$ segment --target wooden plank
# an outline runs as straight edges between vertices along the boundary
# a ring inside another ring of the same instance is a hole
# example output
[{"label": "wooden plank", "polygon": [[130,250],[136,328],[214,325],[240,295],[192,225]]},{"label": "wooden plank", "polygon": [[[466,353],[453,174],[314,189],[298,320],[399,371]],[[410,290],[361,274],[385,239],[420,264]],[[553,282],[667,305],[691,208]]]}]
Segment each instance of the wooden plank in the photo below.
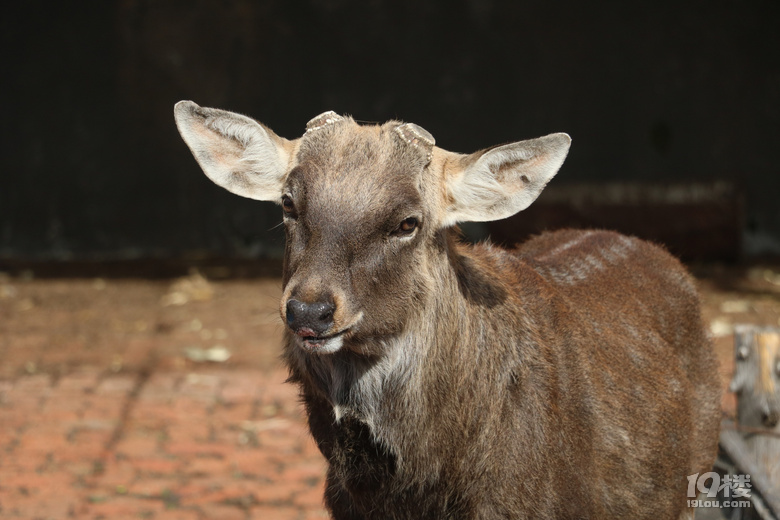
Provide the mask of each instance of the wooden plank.
[{"label": "wooden plank", "polygon": [[774,490],[774,485],[759,465],[753,459],[752,450],[746,444],[739,433],[734,429],[727,426],[721,429],[720,440],[720,445],[742,474],[750,474],[752,489],[759,492],[765,505],[776,519],[780,519],[780,496]]},{"label": "wooden plank", "polygon": [[[737,424],[724,423],[721,434],[721,446],[743,472],[751,475],[751,482],[763,498],[766,506],[776,518],[780,518],[780,328],[751,325],[736,325],[734,335],[735,371],[729,389],[737,394]],[[761,504],[757,503],[754,513],[761,513]]]}]

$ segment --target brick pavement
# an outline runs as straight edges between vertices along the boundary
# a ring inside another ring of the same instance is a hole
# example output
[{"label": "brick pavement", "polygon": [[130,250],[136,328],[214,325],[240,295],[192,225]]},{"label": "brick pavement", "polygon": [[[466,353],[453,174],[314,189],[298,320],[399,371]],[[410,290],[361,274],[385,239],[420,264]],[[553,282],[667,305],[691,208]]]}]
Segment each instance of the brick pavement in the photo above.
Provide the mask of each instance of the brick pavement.
[{"label": "brick pavement", "polygon": [[32,519],[271,519],[275,520],[328,518],[322,505],[324,462],[306,430],[294,387],[283,383],[284,371],[206,368],[184,372],[157,372],[128,375],[82,368],[57,378],[47,374],[23,375],[0,383],[0,517]]}]

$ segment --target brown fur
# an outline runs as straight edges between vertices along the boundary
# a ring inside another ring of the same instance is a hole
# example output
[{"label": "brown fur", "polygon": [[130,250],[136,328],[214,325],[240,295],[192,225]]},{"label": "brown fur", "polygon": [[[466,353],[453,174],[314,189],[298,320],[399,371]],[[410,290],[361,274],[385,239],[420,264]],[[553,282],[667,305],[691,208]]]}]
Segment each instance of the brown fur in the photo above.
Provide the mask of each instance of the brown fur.
[{"label": "brown fur", "polygon": [[[287,234],[282,317],[288,300],[332,302],[336,308],[328,334],[338,334],[342,342],[333,353],[315,353],[288,329],[284,355],[293,382],[299,385],[312,434],[329,465],[325,501],[335,519],[541,519],[592,518],[672,519],[686,517],[686,475],[710,471],[717,446],[719,389],[715,360],[703,329],[695,286],[681,264],[657,246],[607,231],[561,231],[538,236],[515,251],[460,244],[445,215],[469,204],[448,187],[486,152],[464,156],[406,141],[393,131],[400,123],[361,127],[344,117],[283,146],[292,152],[280,192],[294,202],[295,212],[285,218]],[[546,180],[515,173],[523,157],[516,154],[494,170],[541,188]],[[398,239],[398,222],[415,217],[420,227],[410,236]],[[506,212],[506,201],[499,201],[496,212]],[[532,142],[543,149],[550,140]],[[199,113],[187,104],[187,115]]]}]

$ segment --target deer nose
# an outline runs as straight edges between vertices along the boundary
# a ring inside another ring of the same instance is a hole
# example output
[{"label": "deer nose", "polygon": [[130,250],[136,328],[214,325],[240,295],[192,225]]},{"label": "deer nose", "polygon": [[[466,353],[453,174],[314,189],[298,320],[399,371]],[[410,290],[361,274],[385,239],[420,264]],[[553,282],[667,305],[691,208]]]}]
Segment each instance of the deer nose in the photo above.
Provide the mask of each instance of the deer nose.
[{"label": "deer nose", "polygon": [[328,302],[305,303],[291,298],[286,305],[286,317],[288,325],[292,331],[301,336],[320,336],[332,326],[335,306]]}]

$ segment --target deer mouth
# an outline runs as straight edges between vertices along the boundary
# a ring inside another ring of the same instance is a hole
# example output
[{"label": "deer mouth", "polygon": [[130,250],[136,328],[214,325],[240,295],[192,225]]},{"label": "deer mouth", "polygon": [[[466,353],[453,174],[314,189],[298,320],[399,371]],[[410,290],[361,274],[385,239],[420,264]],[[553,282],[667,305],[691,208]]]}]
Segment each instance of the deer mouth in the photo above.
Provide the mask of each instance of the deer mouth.
[{"label": "deer mouth", "polygon": [[343,336],[350,329],[346,329],[330,335],[322,336],[315,335],[312,331],[304,329],[300,331],[296,332],[296,339],[299,346],[308,352],[320,354],[333,353],[340,349],[343,344]]}]

